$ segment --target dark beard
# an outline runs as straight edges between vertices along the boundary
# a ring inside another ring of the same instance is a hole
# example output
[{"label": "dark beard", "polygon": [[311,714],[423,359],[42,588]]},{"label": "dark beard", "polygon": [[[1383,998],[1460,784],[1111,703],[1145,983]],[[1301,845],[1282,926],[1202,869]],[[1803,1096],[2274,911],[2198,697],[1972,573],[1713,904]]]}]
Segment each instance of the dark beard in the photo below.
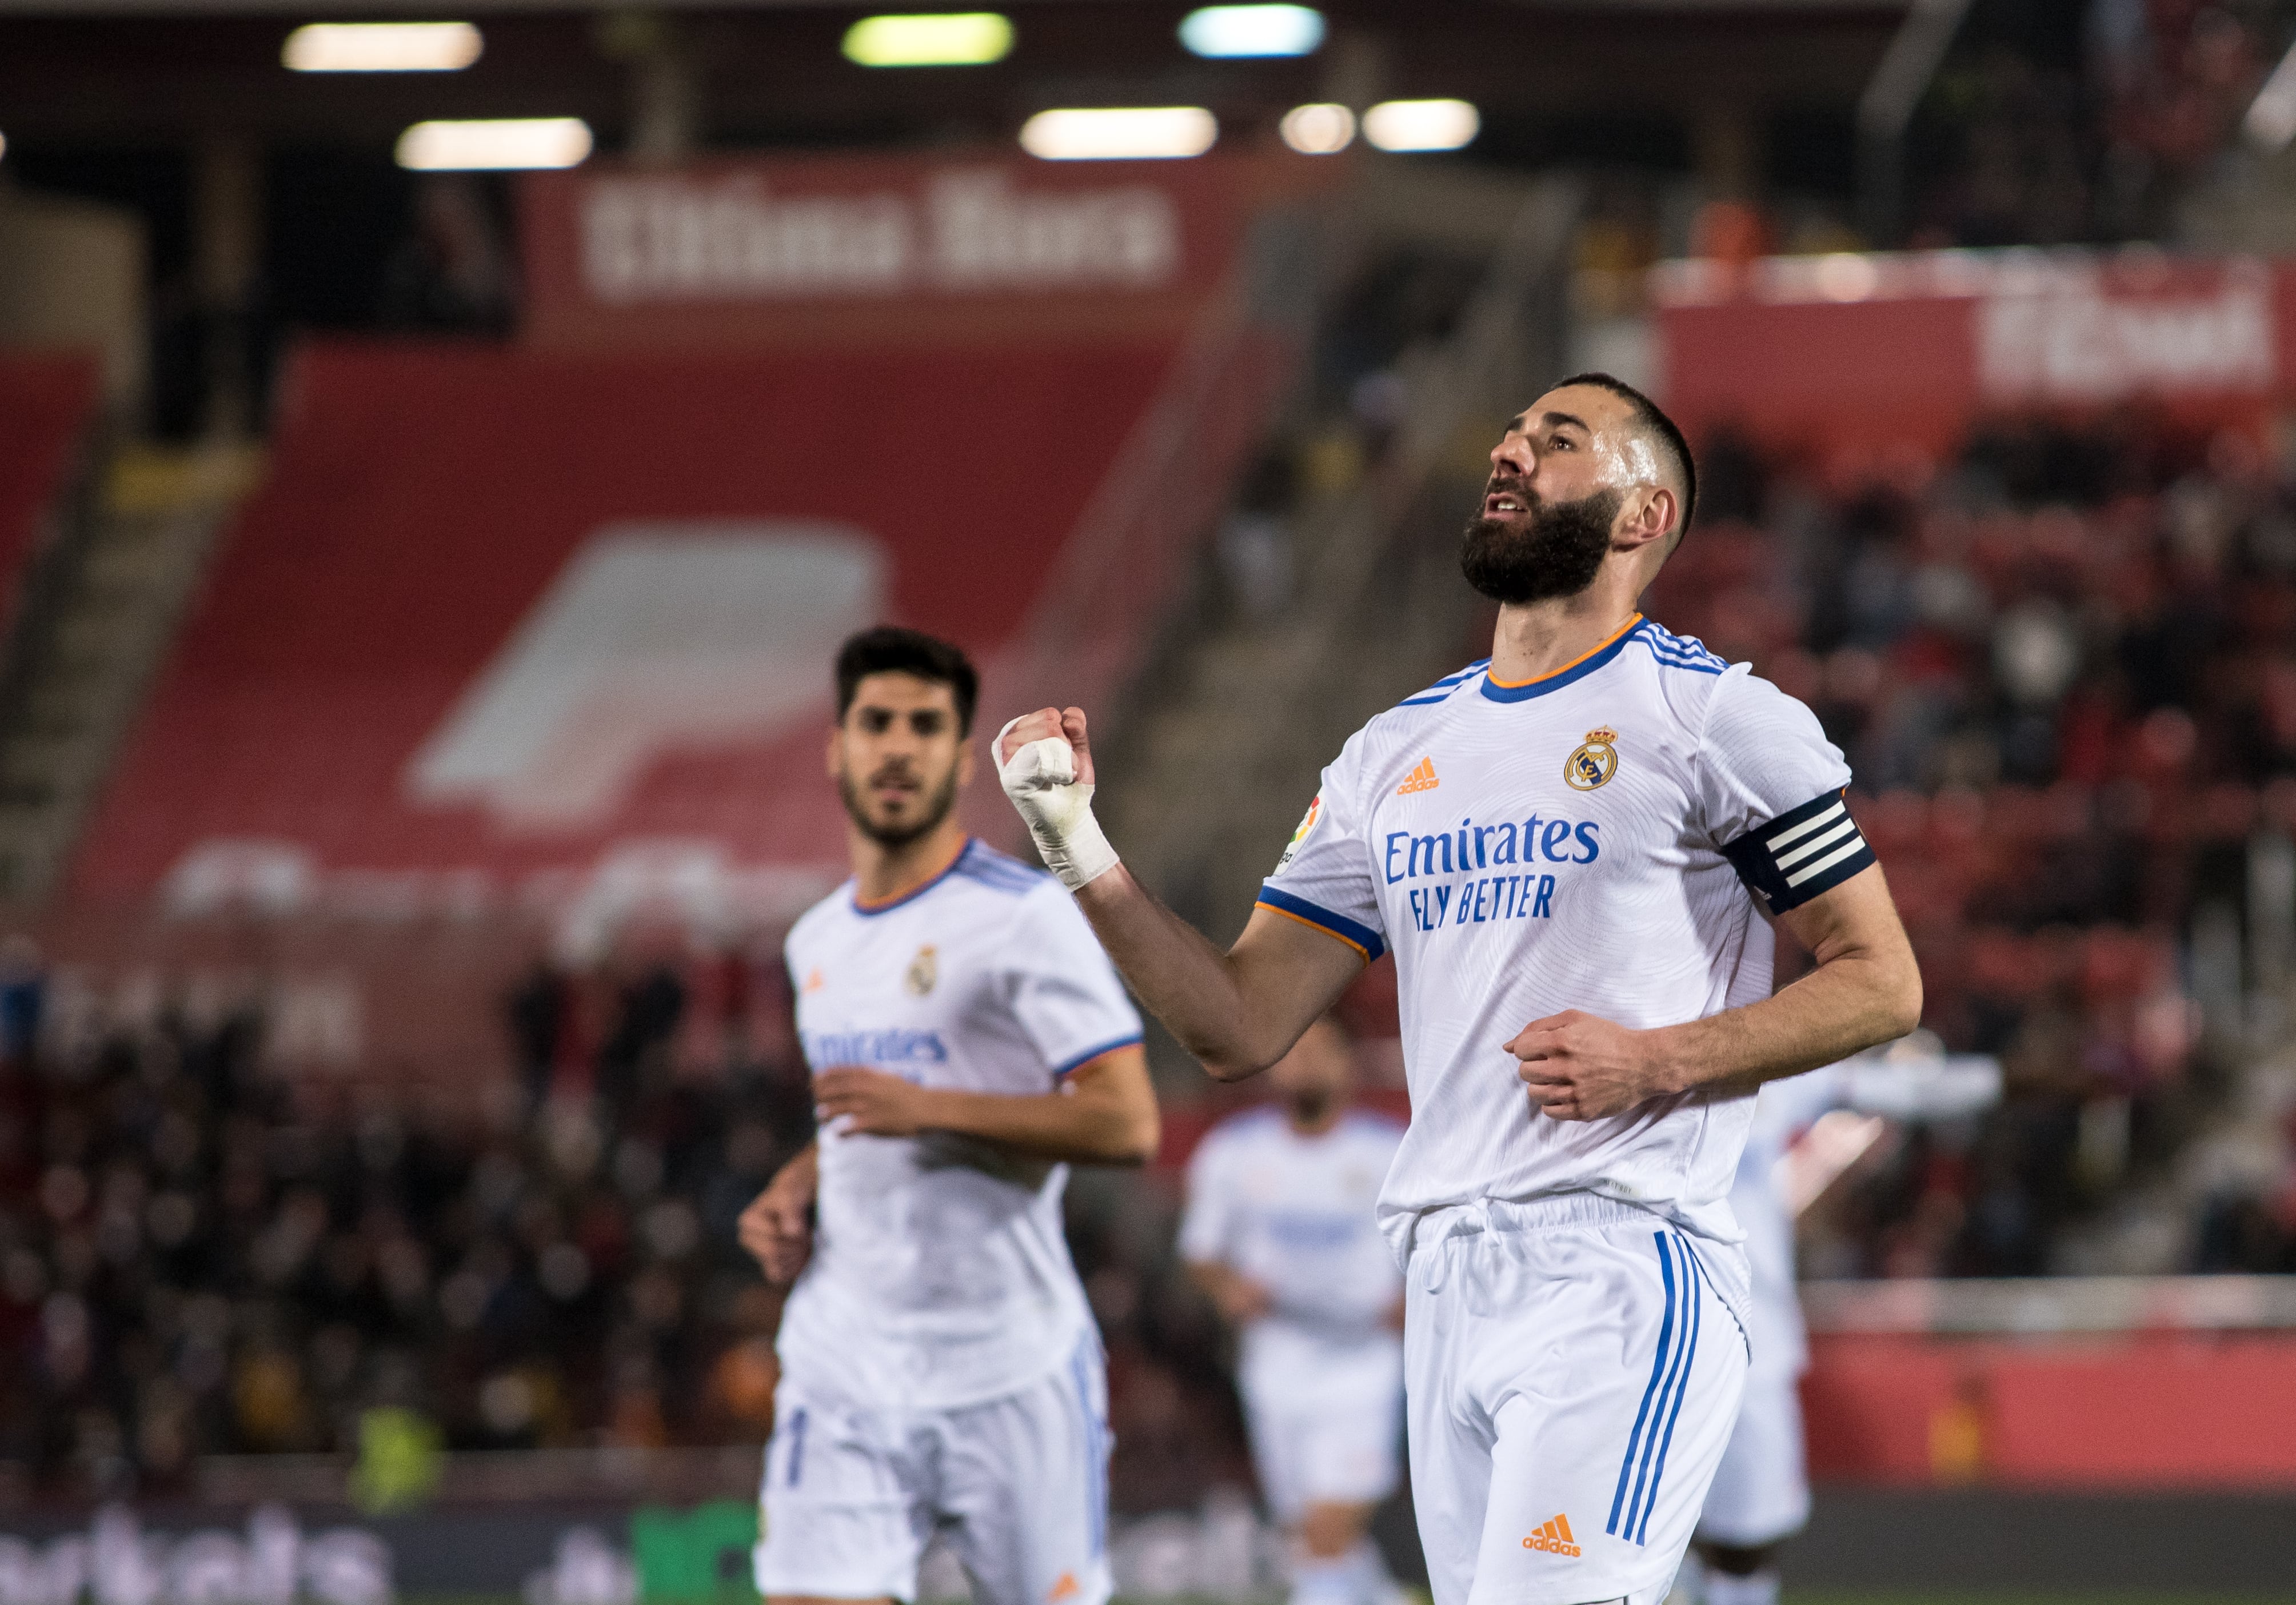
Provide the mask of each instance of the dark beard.
[{"label": "dark beard", "polygon": [[1610,551],[1612,524],[1623,502],[1623,491],[1613,487],[1592,493],[1576,502],[1531,504],[1528,529],[1518,535],[1514,520],[1478,515],[1466,528],[1461,555],[1462,572],[1473,590],[1505,605],[1519,605],[1578,594],[1592,584]]},{"label": "dark beard", "polygon": [[882,848],[898,852],[936,829],[954,809],[957,790],[955,772],[953,768],[938,791],[929,795],[924,810],[914,823],[890,828],[874,823],[866,815],[850,777],[840,774],[838,780],[839,793],[849,817],[861,832]]}]

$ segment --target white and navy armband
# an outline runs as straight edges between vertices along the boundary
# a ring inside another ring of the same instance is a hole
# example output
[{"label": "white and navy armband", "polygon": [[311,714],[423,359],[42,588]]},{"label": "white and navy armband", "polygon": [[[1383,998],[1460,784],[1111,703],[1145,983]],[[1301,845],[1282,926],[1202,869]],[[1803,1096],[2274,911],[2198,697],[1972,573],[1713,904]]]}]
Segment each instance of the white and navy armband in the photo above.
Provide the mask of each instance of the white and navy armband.
[{"label": "white and navy armband", "polygon": [[1841,884],[1877,860],[1850,815],[1841,792],[1827,792],[1723,846],[1722,850],[1742,880],[1773,914],[1792,909]]}]

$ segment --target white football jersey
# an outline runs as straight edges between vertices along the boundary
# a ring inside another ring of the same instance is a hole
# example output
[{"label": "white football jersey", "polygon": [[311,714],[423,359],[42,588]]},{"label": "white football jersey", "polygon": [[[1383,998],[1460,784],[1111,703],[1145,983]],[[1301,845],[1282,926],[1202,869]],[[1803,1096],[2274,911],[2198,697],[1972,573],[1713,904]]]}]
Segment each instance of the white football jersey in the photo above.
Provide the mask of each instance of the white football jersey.
[{"label": "white football jersey", "polygon": [[1684,1023],[1768,995],[1775,944],[1755,905],[1780,913],[1829,889],[1874,862],[1841,797],[1850,773],[1808,708],[1763,680],[1636,616],[1605,643],[1564,668],[1525,684],[1503,684],[1480,662],[1378,717],[1347,742],[1261,896],[1261,905],[1322,929],[1373,957],[1394,947],[1413,1118],[1380,1202],[1382,1222],[1400,1255],[1419,1214],[1447,1206],[1586,1191],[1649,1208],[1689,1232],[1726,1241],[1739,1238],[1726,1200],[1753,1107],[1751,1095],[1699,1092],[1654,1101],[1608,1119],[1567,1123],[1533,1113],[1507,1044],[1530,1021],[1575,1008],[1637,1029]]},{"label": "white football jersey", "polygon": [[[849,1134],[833,1121],[818,1133],[820,1176],[815,1249],[786,1306],[777,1346],[785,1369],[811,1390],[875,1407],[950,1408],[1011,1394],[1068,1362],[1091,1318],[1064,1241],[1061,1205],[1066,1166],[1014,1156],[982,1141],[940,1132],[898,1139]],[[1005,1094],[1046,1094],[1074,1067],[1141,1039],[1140,1020],[1083,916],[1058,880],[972,840],[944,873],[894,902],[866,907],[849,882],[800,917],[784,944],[803,1050],[811,1070],[856,1066],[901,1075],[922,1085]]]},{"label": "white football jersey", "polygon": [[1178,1250],[1185,1260],[1224,1264],[1269,1290],[1272,1313],[1248,1326],[1242,1338],[1241,1372],[1247,1392],[1263,1396],[1283,1392],[1286,1378],[1310,1388],[1359,1357],[1399,1373],[1399,1340],[1390,1318],[1402,1294],[1402,1279],[1376,1224],[1376,1200],[1404,1134],[1401,1125],[1375,1113],[1349,1110],[1328,1130],[1313,1135],[1296,1133],[1278,1110],[1267,1106],[1228,1118],[1207,1134],[1191,1159]]}]

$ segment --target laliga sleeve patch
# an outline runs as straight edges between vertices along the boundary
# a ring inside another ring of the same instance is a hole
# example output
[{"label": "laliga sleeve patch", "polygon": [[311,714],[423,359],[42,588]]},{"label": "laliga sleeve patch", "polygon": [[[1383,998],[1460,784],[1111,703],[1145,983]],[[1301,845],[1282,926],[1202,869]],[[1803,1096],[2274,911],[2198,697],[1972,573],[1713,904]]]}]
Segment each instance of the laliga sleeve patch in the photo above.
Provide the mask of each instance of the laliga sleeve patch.
[{"label": "laliga sleeve patch", "polygon": [[1319,792],[1312,800],[1289,843],[1280,857],[1273,873],[1281,874],[1291,864],[1300,848],[1319,824],[1322,815],[1321,796]]},{"label": "laliga sleeve patch", "polygon": [[1796,907],[1849,879],[1877,859],[1849,814],[1842,793],[1828,792],[1792,809],[1721,848],[1741,879],[1773,914]]}]

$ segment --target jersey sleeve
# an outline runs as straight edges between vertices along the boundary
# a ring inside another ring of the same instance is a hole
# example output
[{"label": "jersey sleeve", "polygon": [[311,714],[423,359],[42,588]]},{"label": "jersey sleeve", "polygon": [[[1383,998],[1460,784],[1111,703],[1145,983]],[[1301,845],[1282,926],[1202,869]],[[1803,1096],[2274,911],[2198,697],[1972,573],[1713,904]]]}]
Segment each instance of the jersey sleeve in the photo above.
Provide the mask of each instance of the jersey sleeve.
[{"label": "jersey sleeve", "polygon": [[1012,977],[1012,1009],[1024,1031],[1058,1077],[1106,1052],[1143,1041],[1142,1023],[1109,959],[1072,898],[1051,880],[1024,899],[1009,943],[1007,966]]},{"label": "jersey sleeve", "polygon": [[1876,861],[1849,811],[1844,794],[1851,776],[1842,754],[1827,738],[1808,707],[1738,666],[1717,684],[1697,757],[1697,789],[1708,833],[1746,885],[1773,914],[1793,908],[1839,885]]},{"label": "jersey sleeve", "polygon": [[1360,733],[1324,771],[1319,790],[1259,895],[1258,905],[1319,929],[1357,949],[1367,964],[1377,960],[1386,949],[1358,790],[1362,737]]},{"label": "jersey sleeve", "polygon": [[1226,1143],[1216,1131],[1200,1142],[1188,1165],[1186,1179],[1186,1204],[1177,1236],[1177,1249],[1181,1259],[1193,1263],[1224,1262],[1229,1257],[1233,1223],[1232,1197],[1226,1183],[1228,1167],[1225,1162]]}]

